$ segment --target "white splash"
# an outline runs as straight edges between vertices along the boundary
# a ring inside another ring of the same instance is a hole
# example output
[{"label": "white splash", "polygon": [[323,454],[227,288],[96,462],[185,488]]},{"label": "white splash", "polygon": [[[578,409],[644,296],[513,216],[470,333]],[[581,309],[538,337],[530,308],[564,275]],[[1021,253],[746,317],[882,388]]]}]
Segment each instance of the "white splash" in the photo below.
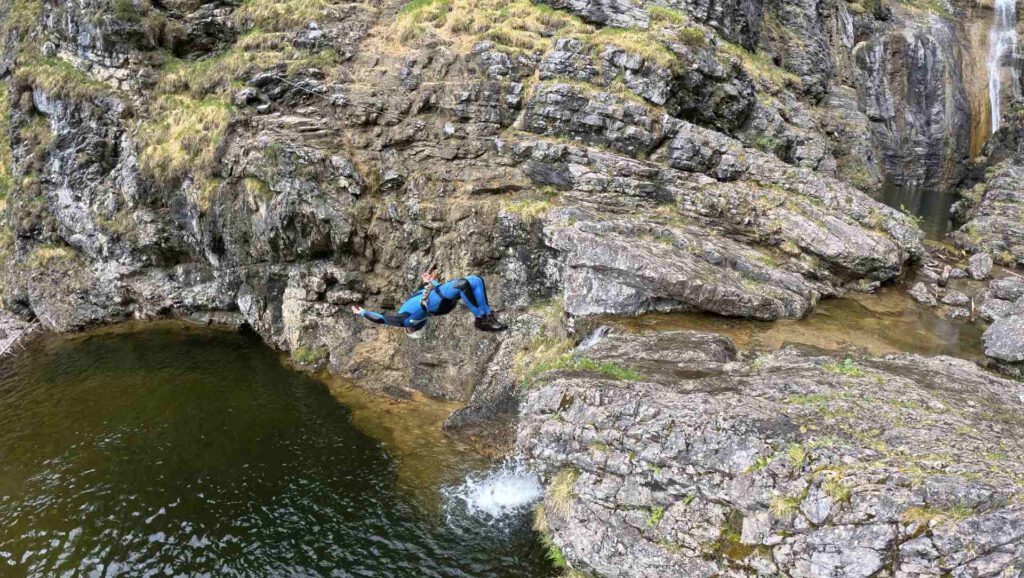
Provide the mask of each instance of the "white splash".
[{"label": "white splash", "polygon": [[989,52],[987,62],[992,131],[996,131],[1002,123],[1002,69],[1006,58],[1011,56],[1014,62],[1009,67],[1013,81],[1013,88],[1015,95],[1019,89],[1019,81],[1016,63],[1017,54],[1016,11],[1016,0],[994,0],[994,19],[989,35]]},{"label": "white splash", "polygon": [[524,512],[542,498],[543,490],[539,478],[520,462],[513,460],[509,460],[484,473],[468,475],[462,484],[442,490],[448,500],[447,508],[450,519],[460,511],[464,511],[471,516],[489,521],[501,519],[511,515]]}]

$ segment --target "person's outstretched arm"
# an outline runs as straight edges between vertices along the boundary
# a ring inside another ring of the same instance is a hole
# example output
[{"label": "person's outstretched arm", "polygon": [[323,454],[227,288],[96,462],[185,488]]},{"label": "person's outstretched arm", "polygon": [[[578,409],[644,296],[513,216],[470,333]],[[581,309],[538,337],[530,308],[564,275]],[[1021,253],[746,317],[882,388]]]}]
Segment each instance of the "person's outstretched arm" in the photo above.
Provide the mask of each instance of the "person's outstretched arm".
[{"label": "person's outstretched arm", "polygon": [[355,314],[376,323],[396,327],[405,327],[404,323],[409,316],[406,312],[398,315],[386,315],[376,312],[368,311],[360,307],[353,306],[351,311]]}]

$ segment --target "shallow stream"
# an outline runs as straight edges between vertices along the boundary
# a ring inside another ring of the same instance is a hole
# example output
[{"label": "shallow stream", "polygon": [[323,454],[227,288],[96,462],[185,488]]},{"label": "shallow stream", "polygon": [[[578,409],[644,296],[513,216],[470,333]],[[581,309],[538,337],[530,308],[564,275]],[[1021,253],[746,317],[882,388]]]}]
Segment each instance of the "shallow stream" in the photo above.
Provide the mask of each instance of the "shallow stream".
[{"label": "shallow stream", "polygon": [[773,351],[787,344],[803,344],[834,351],[862,352],[877,355],[905,352],[926,355],[947,355],[970,359],[981,359],[981,328],[976,324],[948,320],[938,315],[935,310],[916,303],[907,295],[905,286],[896,285],[883,287],[873,294],[851,293],[847,298],[822,300],[806,319],[768,322],[724,318],[700,313],[653,314],[630,319],[604,319],[603,322],[631,331],[686,329],[719,333],[730,336],[741,349]]},{"label": "shallow stream", "polygon": [[[422,415],[398,403],[377,405],[350,392],[353,410],[339,402],[323,383],[289,369],[254,336],[164,324],[139,331],[110,331],[41,340],[4,367],[0,382],[0,576],[209,576],[540,577],[553,575],[518,497],[523,488],[500,482],[480,496],[473,494],[489,465],[436,434],[424,436],[428,421],[445,409],[412,403]],[[500,501],[498,512],[520,511],[499,523],[466,508],[465,498]]]}]

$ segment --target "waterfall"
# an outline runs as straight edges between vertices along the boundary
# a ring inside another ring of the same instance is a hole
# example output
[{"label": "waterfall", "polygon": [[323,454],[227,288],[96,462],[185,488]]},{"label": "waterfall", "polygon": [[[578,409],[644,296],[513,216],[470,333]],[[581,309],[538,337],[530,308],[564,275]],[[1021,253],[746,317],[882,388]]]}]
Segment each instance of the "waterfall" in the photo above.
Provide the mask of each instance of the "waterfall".
[{"label": "waterfall", "polygon": [[[994,0],[994,19],[989,36],[989,52],[987,62],[992,131],[994,132],[1000,127],[1002,120],[1001,101],[1002,89],[1002,68],[1004,59],[1010,55],[1015,61],[1017,55],[1016,12],[1016,0]],[[1014,83],[1013,89],[1017,91],[1017,77],[1016,62],[1011,67],[1011,72]]]}]

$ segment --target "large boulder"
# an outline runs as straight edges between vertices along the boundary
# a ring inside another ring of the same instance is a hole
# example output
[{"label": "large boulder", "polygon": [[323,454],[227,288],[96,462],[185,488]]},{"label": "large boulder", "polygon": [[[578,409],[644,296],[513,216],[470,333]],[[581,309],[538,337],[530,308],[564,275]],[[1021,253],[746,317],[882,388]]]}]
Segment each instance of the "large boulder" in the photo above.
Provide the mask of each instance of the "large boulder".
[{"label": "large boulder", "polygon": [[577,361],[542,376],[522,406],[516,449],[549,483],[538,520],[573,568],[599,576],[631,577],[784,575],[798,577],[941,576],[1018,576],[1024,569],[1024,504],[1020,503],[1024,473],[1024,384],[995,377],[969,362],[950,358],[901,355],[847,360],[793,347],[743,363],[716,335],[670,332],[651,335],[613,335],[575,353]]}]

